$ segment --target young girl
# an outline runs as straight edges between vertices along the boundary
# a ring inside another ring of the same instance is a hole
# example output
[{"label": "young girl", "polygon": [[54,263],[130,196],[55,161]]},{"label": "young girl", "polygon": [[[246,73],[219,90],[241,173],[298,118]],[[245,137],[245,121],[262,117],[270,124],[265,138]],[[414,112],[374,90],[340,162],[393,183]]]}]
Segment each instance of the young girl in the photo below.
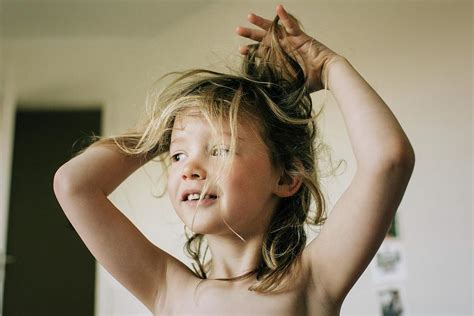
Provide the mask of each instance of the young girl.
[{"label": "young girl", "polygon": [[[127,133],[99,140],[62,166],[55,175],[54,190],[61,207],[94,257],[155,315],[338,315],[344,298],[370,262],[382,242],[405,191],[414,167],[414,153],[409,141],[389,108],[346,59],[303,32],[295,18],[278,4],[274,21],[251,14],[248,18],[258,29],[239,27],[237,33],[258,43],[239,48],[244,57],[241,74],[226,74],[198,69],[184,72],[157,97],[145,122]],[[173,207],[189,231],[186,252],[195,260],[194,271],[150,242],[106,197],[131,174],[154,157],[163,162],[168,176],[168,191]],[[357,171],[351,183],[327,218],[317,162],[322,153],[322,143],[316,141],[318,134],[310,93],[324,88],[331,90],[343,115],[357,162]],[[306,246],[305,224],[324,225],[318,236]],[[212,257],[205,263],[207,249]],[[203,256],[202,246],[206,242],[207,246]]]}]

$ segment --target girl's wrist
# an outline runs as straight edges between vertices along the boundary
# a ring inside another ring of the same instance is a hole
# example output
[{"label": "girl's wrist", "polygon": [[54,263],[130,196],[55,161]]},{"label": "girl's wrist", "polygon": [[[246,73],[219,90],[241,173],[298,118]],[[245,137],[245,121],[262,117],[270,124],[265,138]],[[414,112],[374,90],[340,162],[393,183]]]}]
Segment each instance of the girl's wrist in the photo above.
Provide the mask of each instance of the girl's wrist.
[{"label": "girl's wrist", "polygon": [[326,60],[326,61],[323,65],[321,70],[322,74],[321,83],[322,81],[323,88],[327,87],[327,89],[331,89],[328,85],[328,81],[329,73],[331,68],[334,64],[342,61],[344,62],[348,62],[348,61],[344,56],[338,55],[334,55]]}]

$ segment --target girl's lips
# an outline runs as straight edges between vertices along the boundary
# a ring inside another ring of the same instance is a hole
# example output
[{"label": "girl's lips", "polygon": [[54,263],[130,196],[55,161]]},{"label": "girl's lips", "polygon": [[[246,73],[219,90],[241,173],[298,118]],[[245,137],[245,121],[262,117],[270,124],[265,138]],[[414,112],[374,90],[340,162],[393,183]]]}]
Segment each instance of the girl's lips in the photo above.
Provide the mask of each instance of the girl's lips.
[{"label": "girl's lips", "polygon": [[217,203],[216,202],[218,198],[213,199],[209,198],[207,199],[202,199],[201,201],[197,200],[187,200],[182,202],[186,204],[186,205],[194,207],[198,206],[198,202],[199,204],[199,206],[205,206],[203,207],[209,206],[215,203]]},{"label": "girl's lips", "polygon": [[[187,201],[189,195],[192,194],[201,194],[202,189],[188,189],[190,190],[185,190],[181,195],[181,200],[183,201]],[[206,195],[210,195],[216,197],[217,197],[217,194],[216,194],[211,191],[207,191],[206,194]]]}]

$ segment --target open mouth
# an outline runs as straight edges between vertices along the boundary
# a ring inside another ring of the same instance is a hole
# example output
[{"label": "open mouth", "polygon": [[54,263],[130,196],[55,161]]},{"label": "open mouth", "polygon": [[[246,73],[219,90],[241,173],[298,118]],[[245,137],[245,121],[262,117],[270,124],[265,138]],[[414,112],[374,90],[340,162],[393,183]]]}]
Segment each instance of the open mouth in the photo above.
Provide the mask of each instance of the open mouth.
[{"label": "open mouth", "polygon": [[191,192],[183,194],[182,199],[182,201],[197,201],[202,200],[200,201],[207,200],[215,200],[219,197],[217,195],[212,193],[206,194],[204,196],[199,192]]}]

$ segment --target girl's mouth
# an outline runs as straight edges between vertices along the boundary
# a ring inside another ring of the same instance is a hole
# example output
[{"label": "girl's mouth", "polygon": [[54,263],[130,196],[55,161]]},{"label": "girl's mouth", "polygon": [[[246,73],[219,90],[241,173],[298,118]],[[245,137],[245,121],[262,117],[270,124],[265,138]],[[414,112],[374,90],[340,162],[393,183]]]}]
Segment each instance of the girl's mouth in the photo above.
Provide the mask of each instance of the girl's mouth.
[{"label": "girl's mouth", "polygon": [[214,204],[218,198],[218,196],[214,194],[210,193],[211,194],[206,194],[203,198],[199,192],[195,192],[193,193],[188,193],[184,195],[182,199],[185,204],[191,206],[208,206]]},{"label": "girl's mouth", "polygon": [[215,203],[219,197],[215,196],[214,197],[206,195],[203,199],[199,200],[199,198],[197,199],[190,199],[183,201],[186,205],[197,207],[195,206],[209,206]]},{"label": "girl's mouth", "polygon": [[[188,201],[199,200],[201,196],[201,194],[200,193],[191,193],[184,199]],[[217,197],[216,195],[212,194],[206,194],[203,199],[216,199]]]}]

